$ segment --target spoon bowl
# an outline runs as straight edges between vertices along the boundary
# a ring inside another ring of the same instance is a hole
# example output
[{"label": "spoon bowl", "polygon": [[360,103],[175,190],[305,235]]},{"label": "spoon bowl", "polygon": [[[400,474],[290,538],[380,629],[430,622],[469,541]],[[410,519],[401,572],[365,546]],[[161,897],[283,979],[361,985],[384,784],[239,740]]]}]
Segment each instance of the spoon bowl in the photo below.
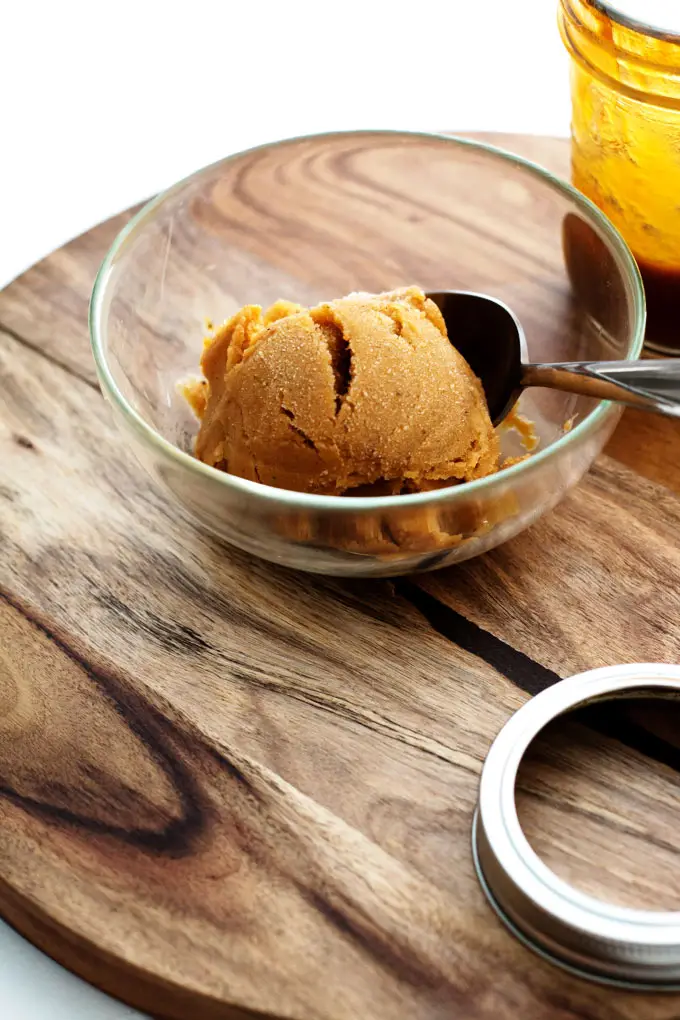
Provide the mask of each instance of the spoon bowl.
[{"label": "spoon bowl", "polygon": [[463,291],[428,292],[428,297],[438,305],[446,323],[449,338],[468,363],[483,385],[491,420],[495,426],[506,417],[521,393],[522,363],[526,348],[526,342],[521,324],[509,307],[502,302],[483,294]]}]

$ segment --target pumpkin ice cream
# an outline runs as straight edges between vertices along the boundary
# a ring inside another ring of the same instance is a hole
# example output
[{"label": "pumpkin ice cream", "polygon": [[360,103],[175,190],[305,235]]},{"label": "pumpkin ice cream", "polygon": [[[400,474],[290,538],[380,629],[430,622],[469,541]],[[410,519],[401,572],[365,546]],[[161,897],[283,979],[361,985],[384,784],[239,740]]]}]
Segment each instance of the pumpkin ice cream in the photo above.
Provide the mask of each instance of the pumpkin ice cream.
[{"label": "pumpkin ice cream", "polygon": [[355,294],[309,309],[279,301],[264,313],[258,305],[245,306],[207,341],[201,362],[204,379],[187,387],[187,394],[201,422],[195,449],[198,459],[238,476],[285,489],[336,495],[386,494],[417,491],[484,477],[499,468],[499,442],[491,422],[480,382],[455,348],[455,337],[449,338],[439,309],[416,286],[377,295]]}]

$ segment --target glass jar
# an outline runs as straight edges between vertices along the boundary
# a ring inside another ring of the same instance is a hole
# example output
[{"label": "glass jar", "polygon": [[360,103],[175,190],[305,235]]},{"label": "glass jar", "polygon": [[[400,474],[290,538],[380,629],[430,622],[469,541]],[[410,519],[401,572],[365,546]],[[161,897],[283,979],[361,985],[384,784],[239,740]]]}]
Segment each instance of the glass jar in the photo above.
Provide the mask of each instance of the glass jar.
[{"label": "glass jar", "polygon": [[[627,240],[638,262],[644,281],[648,304],[647,347],[659,352],[680,355],[680,2],[664,3],[659,0],[560,0],[559,28],[571,57],[572,125],[572,183],[603,210]],[[654,16],[674,20],[675,25],[648,24]],[[677,5],[676,12],[669,16],[669,9]]]}]

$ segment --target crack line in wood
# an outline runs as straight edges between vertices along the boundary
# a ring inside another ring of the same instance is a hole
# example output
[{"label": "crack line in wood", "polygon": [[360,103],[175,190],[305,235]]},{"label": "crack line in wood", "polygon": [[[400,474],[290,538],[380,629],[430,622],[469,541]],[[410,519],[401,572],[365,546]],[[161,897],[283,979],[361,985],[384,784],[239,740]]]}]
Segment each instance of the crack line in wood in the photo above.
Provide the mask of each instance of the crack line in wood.
[{"label": "crack line in wood", "polygon": [[[653,846],[659,849],[677,853],[677,847],[676,843],[657,837],[655,833],[648,830],[640,831],[630,826],[623,824],[610,814],[607,819],[607,826],[614,832],[642,842],[644,846]],[[566,815],[570,816],[570,821],[573,821],[572,815],[591,821],[600,821],[601,817],[596,811],[592,811],[572,801],[565,801],[562,806]],[[553,797],[538,790],[522,788],[522,795],[551,808],[556,805]]]},{"label": "crack line in wood", "polygon": [[480,627],[413,582],[396,581],[395,588],[398,594],[414,606],[438,633],[464,650],[478,657],[525,692],[534,695],[560,680],[559,675]]},{"label": "crack line in wood", "polygon": [[[559,675],[472,622],[413,582],[401,580],[395,583],[395,591],[418,610],[438,634],[464,650],[478,657],[520,689],[533,696],[562,679]],[[664,765],[676,772],[680,772],[680,749],[648,730],[625,719],[612,703],[609,720],[603,720],[592,713],[578,718],[579,723],[602,736],[608,737],[646,757]]]},{"label": "crack line in wood", "polygon": [[14,330],[6,326],[0,320],[0,332],[4,333],[11,338],[37,355],[63,370],[71,376],[86,384],[98,393],[101,392],[98,383],[77,371],[72,365],[62,361],[53,355],[44,350],[41,346],[20,335]]}]

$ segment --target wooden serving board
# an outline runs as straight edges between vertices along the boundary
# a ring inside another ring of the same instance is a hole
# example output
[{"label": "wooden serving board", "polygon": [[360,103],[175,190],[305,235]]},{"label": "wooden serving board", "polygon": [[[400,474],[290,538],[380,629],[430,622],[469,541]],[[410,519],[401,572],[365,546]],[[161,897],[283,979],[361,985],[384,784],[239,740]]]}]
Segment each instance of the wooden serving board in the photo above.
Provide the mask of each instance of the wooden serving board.
[{"label": "wooden serving board", "polygon": [[[186,1019],[271,1016],[310,1020],[669,1020],[680,1015],[680,996],[639,994],[601,988],[548,965],[517,943],[500,925],[477,885],[470,852],[470,827],[481,767],[491,741],[513,709],[556,678],[606,663],[680,660],[680,426],[628,411],[605,455],[569,499],[529,531],[490,554],[445,572],[397,582],[341,582],[301,576],[249,558],[187,528],[133,460],[99,394],[88,344],[86,313],[91,281],[125,214],[84,235],[38,264],[0,294],[0,540],[0,913],[46,952],[114,995],[153,1014]],[[662,908],[680,906],[677,735],[667,718],[624,719],[618,740],[583,725],[544,741],[523,770],[519,801],[526,832],[551,866],[591,892],[624,902]],[[567,174],[567,142],[506,136],[493,140]]]}]

